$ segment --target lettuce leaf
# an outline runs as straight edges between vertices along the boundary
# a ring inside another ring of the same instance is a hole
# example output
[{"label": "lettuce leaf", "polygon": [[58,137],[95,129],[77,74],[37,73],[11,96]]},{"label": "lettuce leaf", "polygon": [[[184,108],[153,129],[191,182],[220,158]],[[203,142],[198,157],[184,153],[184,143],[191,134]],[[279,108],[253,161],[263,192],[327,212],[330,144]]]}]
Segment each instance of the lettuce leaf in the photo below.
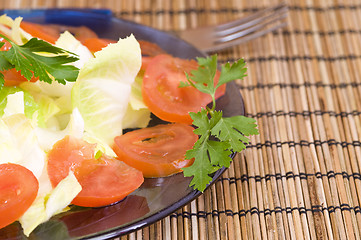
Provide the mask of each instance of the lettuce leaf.
[{"label": "lettuce leaf", "polygon": [[[27,168],[32,171],[37,178],[39,178],[43,170],[46,158],[45,153],[42,149],[39,144],[32,125],[31,120],[27,118],[24,114],[19,113],[3,118],[3,123],[7,126],[10,136],[11,136],[7,142],[10,147],[11,143],[13,147],[15,147],[18,152],[15,158],[9,158],[5,161],[19,164]],[[3,136],[0,137],[3,138]]]},{"label": "lettuce leaf", "polygon": [[120,39],[116,44],[111,44],[99,51],[95,53],[95,58],[86,63],[79,73],[78,78],[72,90],[72,102],[73,106],[78,108],[84,120],[85,126],[85,131],[98,138],[103,142],[109,145],[113,145],[113,140],[115,136],[122,134],[123,127],[123,119],[127,111],[131,93],[131,87],[141,67],[141,52],[139,44],[133,35],[124,39]]},{"label": "lettuce leaf", "polygon": [[61,181],[55,188],[46,193],[38,195],[34,202],[30,207],[23,215],[19,220],[22,226],[25,235],[28,236],[36,227],[42,223],[47,221],[53,216],[67,209],[67,207],[82,189],[74,174],[70,171],[68,176]]}]

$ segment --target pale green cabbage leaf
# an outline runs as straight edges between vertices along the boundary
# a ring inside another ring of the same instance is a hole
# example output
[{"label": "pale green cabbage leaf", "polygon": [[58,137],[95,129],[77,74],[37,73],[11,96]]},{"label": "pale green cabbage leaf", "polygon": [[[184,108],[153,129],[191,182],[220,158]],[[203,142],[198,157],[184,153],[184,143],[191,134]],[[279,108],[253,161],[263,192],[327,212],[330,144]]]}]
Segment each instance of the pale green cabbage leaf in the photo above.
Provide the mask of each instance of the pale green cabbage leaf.
[{"label": "pale green cabbage leaf", "polygon": [[85,126],[85,131],[98,138],[103,142],[111,146],[113,145],[113,141],[115,136],[121,135],[125,125],[126,126],[138,127],[147,125],[150,118],[144,112],[137,109],[130,109],[134,117],[126,118],[129,122],[136,118],[135,124],[127,124],[124,120],[129,108],[132,85],[141,67],[141,53],[139,44],[133,35],[124,39],[120,39],[117,43],[111,44],[99,51],[95,53],[95,58],[88,61],[79,72],[79,76],[72,90],[72,102],[73,106],[78,108],[84,120]]}]

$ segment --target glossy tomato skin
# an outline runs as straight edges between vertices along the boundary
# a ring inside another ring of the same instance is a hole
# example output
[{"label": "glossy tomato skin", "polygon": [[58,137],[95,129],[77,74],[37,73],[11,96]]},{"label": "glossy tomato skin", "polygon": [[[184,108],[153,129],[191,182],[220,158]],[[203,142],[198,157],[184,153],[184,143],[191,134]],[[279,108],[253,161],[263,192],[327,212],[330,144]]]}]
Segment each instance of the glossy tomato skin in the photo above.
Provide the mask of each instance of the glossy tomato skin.
[{"label": "glossy tomato skin", "polygon": [[[178,58],[163,54],[161,54],[154,57],[147,63],[144,75],[142,87],[142,95],[145,103],[152,113],[161,119],[166,121],[183,123],[188,124],[192,124],[192,120],[188,112],[198,112],[212,101],[210,95],[200,92],[192,86],[180,88],[180,82],[187,82],[185,72],[190,74],[191,70],[194,70],[198,68],[198,63],[194,60],[187,60]],[[225,85],[218,89],[215,97],[219,97],[225,93]],[[215,81],[216,83],[219,76],[219,72],[217,72]]]},{"label": "glossy tomato skin", "polygon": [[182,168],[189,166],[193,163],[193,160],[189,160],[184,157],[187,150],[191,149],[199,137],[193,133],[193,128],[185,124],[177,123],[172,124],[162,125],[132,131],[115,138],[114,150],[120,159],[129,165],[141,171],[144,177],[165,177],[182,171]]},{"label": "glossy tomato skin", "polygon": [[114,158],[108,157],[103,154],[100,158],[95,159],[94,154],[95,145],[70,136],[67,136],[55,144],[48,154],[48,174],[51,182],[54,187],[63,179],[68,175],[70,170],[73,171],[77,179],[82,186],[82,190],[72,202],[75,205],[87,207],[96,207],[105,206],[120,201],[136,189],[143,183],[144,179],[141,172]]},{"label": "glossy tomato skin", "polygon": [[35,199],[38,191],[39,185],[38,181],[32,172],[26,168],[17,164],[8,163],[4,164],[0,164],[0,229],[10,224],[20,218],[31,205]]}]

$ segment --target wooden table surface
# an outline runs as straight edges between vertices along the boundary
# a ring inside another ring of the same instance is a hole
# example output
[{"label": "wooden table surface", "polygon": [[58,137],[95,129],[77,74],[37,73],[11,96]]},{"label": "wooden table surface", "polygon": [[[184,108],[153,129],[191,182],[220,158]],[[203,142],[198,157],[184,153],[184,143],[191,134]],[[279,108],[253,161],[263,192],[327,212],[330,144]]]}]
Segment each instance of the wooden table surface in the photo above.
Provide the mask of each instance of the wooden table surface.
[{"label": "wooden table surface", "polygon": [[[251,138],[251,143],[244,152],[238,154],[230,167],[216,183],[198,198],[169,216],[136,232],[119,237],[123,239],[315,239],[361,239],[361,141],[361,1],[286,0],[289,10],[287,27],[247,43],[217,52],[221,62],[233,61],[244,57],[248,66],[248,76],[237,84],[245,102],[247,116],[255,118],[259,126],[260,134]],[[176,30],[221,23],[241,17],[268,6],[276,5],[279,1],[221,0],[133,0],[33,0],[0,0],[0,8],[84,7],[112,9],[115,16],[163,30]]]}]

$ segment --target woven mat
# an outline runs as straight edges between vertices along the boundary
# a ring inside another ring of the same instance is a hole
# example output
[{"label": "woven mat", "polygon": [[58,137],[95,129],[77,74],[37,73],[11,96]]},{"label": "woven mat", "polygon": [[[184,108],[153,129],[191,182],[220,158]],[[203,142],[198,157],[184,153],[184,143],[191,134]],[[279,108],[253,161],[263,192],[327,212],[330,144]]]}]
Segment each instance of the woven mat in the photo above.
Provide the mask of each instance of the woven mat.
[{"label": "woven mat", "polygon": [[[216,183],[201,196],[182,209],[154,224],[120,239],[348,239],[361,239],[361,171],[361,7],[360,2],[342,1],[305,1],[289,0],[288,27],[248,43],[218,53],[222,63],[244,57],[248,63],[248,77],[238,85],[245,100],[247,115],[256,119],[259,125],[260,135],[252,138],[251,143],[243,153],[238,154],[231,167]],[[0,4],[1,8],[70,7],[102,7],[111,8],[117,16],[164,30],[179,29],[223,22],[234,19],[269,5],[275,5],[278,1],[214,0],[210,1],[176,0],[130,0],[126,1],[108,0],[36,0],[32,1],[2,0]]]}]

